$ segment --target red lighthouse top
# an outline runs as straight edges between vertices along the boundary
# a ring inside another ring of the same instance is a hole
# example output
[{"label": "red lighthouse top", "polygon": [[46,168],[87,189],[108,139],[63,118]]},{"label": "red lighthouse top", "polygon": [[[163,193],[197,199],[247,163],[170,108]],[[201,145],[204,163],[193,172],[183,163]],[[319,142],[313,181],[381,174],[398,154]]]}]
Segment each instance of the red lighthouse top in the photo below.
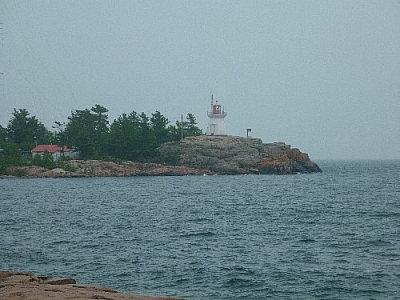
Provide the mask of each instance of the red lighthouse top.
[{"label": "red lighthouse top", "polygon": [[225,115],[225,113],[223,107],[216,101],[214,105],[213,95],[211,95],[211,112],[207,114],[212,115]]},{"label": "red lighthouse top", "polygon": [[225,112],[223,107],[216,101],[214,105],[213,94],[211,97],[211,111],[207,112],[208,117],[214,119],[212,120],[218,119],[222,119],[226,117],[227,115],[227,113]]},{"label": "red lighthouse top", "polygon": [[221,106],[222,105],[218,104],[218,101],[217,103],[212,105],[212,113],[215,114],[220,114],[222,113]]}]

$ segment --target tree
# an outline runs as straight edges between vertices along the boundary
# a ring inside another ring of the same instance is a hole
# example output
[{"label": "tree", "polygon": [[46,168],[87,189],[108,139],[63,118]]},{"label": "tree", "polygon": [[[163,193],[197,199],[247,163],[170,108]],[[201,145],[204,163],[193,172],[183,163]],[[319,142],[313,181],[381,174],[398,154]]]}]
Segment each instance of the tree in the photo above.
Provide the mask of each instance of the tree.
[{"label": "tree", "polygon": [[195,117],[192,113],[188,113],[186,117],[187,123],[186,136],[198,136],[202,134],[202,130],[201,129],[197,127],[197,122]]},{"label": "tree", "polygon": [[100,134],[107,132],[108,132],[108,126],[109,124],[108,119],[108,115],[106,114],[109,110],[104,107],[97,104],[95,106],[91,108],[91,111],[95,118],[94,117],[95,132],[99,133]]},{"label": "tree", "polygon": [[68,144],[68,140],[66,135],[65,132],[65,123],[63,122],[55,121],[55,125],[51,127],[55,130],[54,135],[55,139],[55,143],[61,146],[67,145]]},{"label": "tree", "polygon": [[169,120],[158,111],[156,111],[156,112],[152,114],[152,116],[150,120],[152,129],[154,134],[157,146],[158,146],[165,142],[169,140],[170,136],[169,128],[166,126],[169,124]]},{"label": "tree", "polygon": [[15,142],[21,150],[25,151],[29,151],[33,148],[38,144],[49,144],[51,139],[51,134],[45,127],[42,123],[37,120],[35,116],[30,116],[29,112],[25,109],[14,109],[13,116],[8,125],[8,135],[10,140]]},{"label": "tree", "polygon": [[108,113],[107,115],[108,110],[104,107],[97,104],[90,109],[95,118],[94,119],[95,124],[94,129],[95,135],[94,140],[95,152],[95,156],[99,157],[105,153],[105,148],[108,141],[109,128]]},{"label": "tree", "polygon": [[99,158],[106,153],[105,149],[108,137],[109,130],[108,127],[108,120],[107,109],[99,105],[96,105],[90,109],[72,111],[71,115],[68,119],[64,133],[69,146],[74,146],[79,150],[81,158]]},{"label": "tree", "polygon": [[3,127],[0,124],[0,149],[1,147],[1,146],[7,142],[8,138],[8,133],[7,129]]},{"label": "tree", "polygon": [[68,142],[67,146],[74,146],[79,150],[81,158],[88,158],[94,155],[94,145],[93,141],[94,137],[94,125],[92,116],[89,109],[79,110],[72,111],[71,115],[68,119],[68,123],[66,124],[65,135]]},{"label": "tree", "polygon": [[[31,116],[26,109],[14,109],[13,115],[6,128],[0,126],[0,172],[4,172],[7,166],[26,164],[23,159],[23,151],[29,151],[37,144],[47,144],[54,143],[71,147],[75,146],[80,153],[81,158],[88,159],[99,159],[111,157],[124,160],[141,161],[152,161],[157,158],[157,149],[163,142],[180,140],[182,130],[185,137],[202,134],[197,125],[196,119],[192,113],[187,114],[185,121],[177,122],[175,126],[169,124],[169,120],[158,111],[152,114],[150,120],[143,111],[139,116],[135,111],[128,115],[124,113],[110,125],[108,119],[108,110],[102,106],[97,104],[90,109],[72,110],[67,123],[55,121],[55,132],[54,137],[35,116]],[[35,157],[35,162],[48,166],[52,166],[56,163],[48,156],[42,157]]]},{"label": "tree", "polygon": [[32,165],[40,166],[48,169],[52,169],[56,167],[57,166],[55,162],[54,161],[53,156],[48,152],[44,152],[44,153],[37,155],[34,156],[31,162]]},{"label": "tree", "polygon": [[197,136],[202,134],[202,130],[197,127],[197,124],[196,119],[194,115],[190,113],[188,113],[186,117],[186,121],[176,122],[176,128],[175,135],[179,135],[179,139],[175,136],[175,140],[179,140],[181,137],[183,132],[183,137],[193,136]]},{"label": "tree", "polygon": [[137,146],[139,142],[139,119],[137,113],[134,111],[128,115],[123,114],[111,124],[110,128],[110,132],[108,144],[108,154],[114,157],[125,160],[131,160],[133,161],[138,159],[140,155],[139,150]]},{"label": "tree", "polygon": [[173,125],[169,125],[168,128],[168,141],[179,141],[181,138],[181,132],[180,127],[181,129],[181,123],[178,121],[177,121],[175,126]]},{"label": "tree", "polygon": [[149,119],[143,111],[139,116],[139,123],[138,121],[139,133],[140,141],[138,146],[141,160],[146,160],[155,156],[156,154],[157,143],[156,142],[156,138],[152,129],[149,123]]},{"label": "tree", "polygon": [[0,155],[0,174],[4,174],[6,173],[6,169],[11,166],[18,166],[23,164],[21,153],[18,146],[15,142],[11,141],[11,142],[6,143],[1,146]]}]

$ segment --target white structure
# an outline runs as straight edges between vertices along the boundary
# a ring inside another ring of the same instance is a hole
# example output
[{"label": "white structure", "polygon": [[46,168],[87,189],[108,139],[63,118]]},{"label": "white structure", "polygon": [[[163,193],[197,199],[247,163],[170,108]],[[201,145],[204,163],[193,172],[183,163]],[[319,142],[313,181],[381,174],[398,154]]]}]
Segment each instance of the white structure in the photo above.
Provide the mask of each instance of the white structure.
[{"label": "white structure", "polygon": [[78,157],[78,152],[77,152],[72,149],[70,149],[65,146],[62,147],[57,145],[38,145],[33,149],[31,150],[32,154],[32,158],[33,158],[37,155],[41,155],[42,157],[45,152],[46,152],[50,154],[53,158],[54,162],[62,158],[69,158],[73,159]]},{"label": "white structure", "polygon": [[217,100],[215,104],[213,102],[213,97],[212,95],[211,106],[211,111],[207,112],[207,116],[209,117],[208,131],[207,134],[210,135],[227,135],[225,126],[224,119],[227,115],[227,114],[218,102]]}]

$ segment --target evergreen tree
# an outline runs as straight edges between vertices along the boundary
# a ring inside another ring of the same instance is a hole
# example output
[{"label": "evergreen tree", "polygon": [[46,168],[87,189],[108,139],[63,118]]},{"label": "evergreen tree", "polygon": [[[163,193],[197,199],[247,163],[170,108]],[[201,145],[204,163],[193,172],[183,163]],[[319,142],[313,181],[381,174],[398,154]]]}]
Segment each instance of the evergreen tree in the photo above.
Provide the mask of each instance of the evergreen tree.
[{"label": "evergreen tree", "polygon": [[68,120],[65,131],[65,135],[68,141],[68,146],[75,146],[79,152],[81,158],[91,158],[94,154],[94,122],[93,117],[89,109],[79,110],[72,111],[71,115]]},{"label": "evergreen tree", "polygon": [[8,138],[8,133],[7,129],[3,127],[0,124],[0,147],[1,149],[1,145],[2,145],[7,142]]},{"label": "evergreen tree", "polygon": [[197,127],[197,122],[195,117],[192,113],[188,113],[186,117],[187,122],[186,135],[187,136],[198,136],[202,134],[202,130],[201,129]]},{"label": "evergreen tree", "polygon": [[94,116],[94,123],[95,121],[94,130],[95,135],[94,137],[94,141],[95,157],[99,157],[103,156],[106,152],[105,148],[107,144],[109,136],[109,128],[108,113],[107,115],[108,110],[104,107],[97,104],[91,108],[91,111]]},{"label": "evergreen tree", "polygon": [[156,141],[157,146],[158,146],[165,142],[169,140],[170,136],[169,132],[169,128],[166,126],[169,124],[169,120],[158,111],[157,110],[154,114],[153,112],[151,119],[150,118],[151,126],[152,130],[153,130]]},{"label": "evergreen tree", "polygon": [[40,121],[37,120],[35,116],[30,116],[29,112],[25,109],[20,109],[18,110],[14,109],[13,116],[9,123],[7,128],[8,132],[8,136],[11,141],[15,142],[22,151],[29,151],[33,148],[38,144],[49,144],[51,139],[51,134]]},{"label": "evergreen tree", "polygon": [[157,148],[156,138],[152,129],[149,122],[149,119],[143,111],[139,116],[139,131],[140,141],[138,146],[140,154],[141,159],[143,160],[147,160],[155,156],[156,154],[156,146]]},{"label": "evergreen tree", "polygon": [[179,141],[181,138],[181,129],[180,131],[181,126],[180,122],[177,121],[175,126],[173,125],[169,125],[168,128],[168,141]]},{"label": "evergreen tree", "polygon": [[[151,119],[143,112],[139,115],[134,111],[128,115],[124,113],[109,126],[108,115],[108,110],[104,107],[97,104],[90,109],[72,111],[66,123],[56,121],[53,127],[56,131],[54,137],[35,116],[31,116],[26,109],[14,109],[13,116],[10,121],[7,128],[0,126],[0,171],[4,172],[7,166],[23,164],[22,151],[28,152],[37,144],[52,144],[75,146],[80,153],[80,157],[84,159],[101,159],[105,157],[111,157],[124,160],[141,161],[153,161],[157,156],[157,147],[165,142],[180,140],[182,131],[185,137],[202,134],[197,125],[196,119],[192,113],[187,114],[185,121],[176,123],[176,125],[169,125],[169,120],[158,111],[152,114]],[[50,166],[55,164],[49,158],[37,157],[37,163]]]},{"label": "evergreen tree", "polygon": [[106,153],[105,149],[107,141],[109,129],[108,128],[108,115],[105,113],[109,110],[99,105],[95,105],[90,111],[89,109],[72,111],[72,113],[68,120],[65,131],[65,137],[68,141],[68,146],[75,146],[80,153],[80,157],[85,158],[99,158]]},{"label": "evergreen tree", "polygon": [[138,146],[140,138],[139,137],[139,119],[137,113],[134,111],[128,115],[123,114],[111,124],[110,129],[110,135],[108,143],[108,153],[113,157],[125,160],[129,160],[134,161],[139,159],[140,155]]},{"label": "evergreen tree", "polygon": [[197,127],[197,122],[195,117],[192,113],[188,113],[186,117],[186,121],[177,121],[176,124],[176,130],[171,130],[171,132],[175,132],[175,135],[172,140],[180,140],[183,135],[183,138],[191,136],[197,136],[202,134],[202,130],[201,129]]},{"label": "evergreen tree", "polygon": [[67,137],[65,133],[65,123],[63,122],[55,121],[55,125],[53,127],[55,130],[55,142],[56,144],[61,146],[68,145],[68,141]]},{"label": "evergreen tree", "polygon": [[3,144],[0,148],[0,174],[4,174],[6,173],[6,169],[11,166],[19,166],[23,164],[22,156],[18,146],[15,142],[11,141],[8,142]]}]

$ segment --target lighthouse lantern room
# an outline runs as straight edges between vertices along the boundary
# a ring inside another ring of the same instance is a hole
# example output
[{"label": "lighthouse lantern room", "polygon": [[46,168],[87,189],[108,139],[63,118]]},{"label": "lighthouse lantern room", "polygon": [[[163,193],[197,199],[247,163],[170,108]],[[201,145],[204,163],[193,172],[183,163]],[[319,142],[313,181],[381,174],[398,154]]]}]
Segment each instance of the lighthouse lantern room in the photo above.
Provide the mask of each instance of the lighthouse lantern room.
[{"label": "lighthouse lantern room", "polygon": [[213,96],[212,94],[211,101],[211,111],[207,112],[207,115],[209,119],[208,130],[208,135],[227,135],[225,126],[224,119],[227,115],[227,114],[221,106],[217,100],[214,105]]}]

